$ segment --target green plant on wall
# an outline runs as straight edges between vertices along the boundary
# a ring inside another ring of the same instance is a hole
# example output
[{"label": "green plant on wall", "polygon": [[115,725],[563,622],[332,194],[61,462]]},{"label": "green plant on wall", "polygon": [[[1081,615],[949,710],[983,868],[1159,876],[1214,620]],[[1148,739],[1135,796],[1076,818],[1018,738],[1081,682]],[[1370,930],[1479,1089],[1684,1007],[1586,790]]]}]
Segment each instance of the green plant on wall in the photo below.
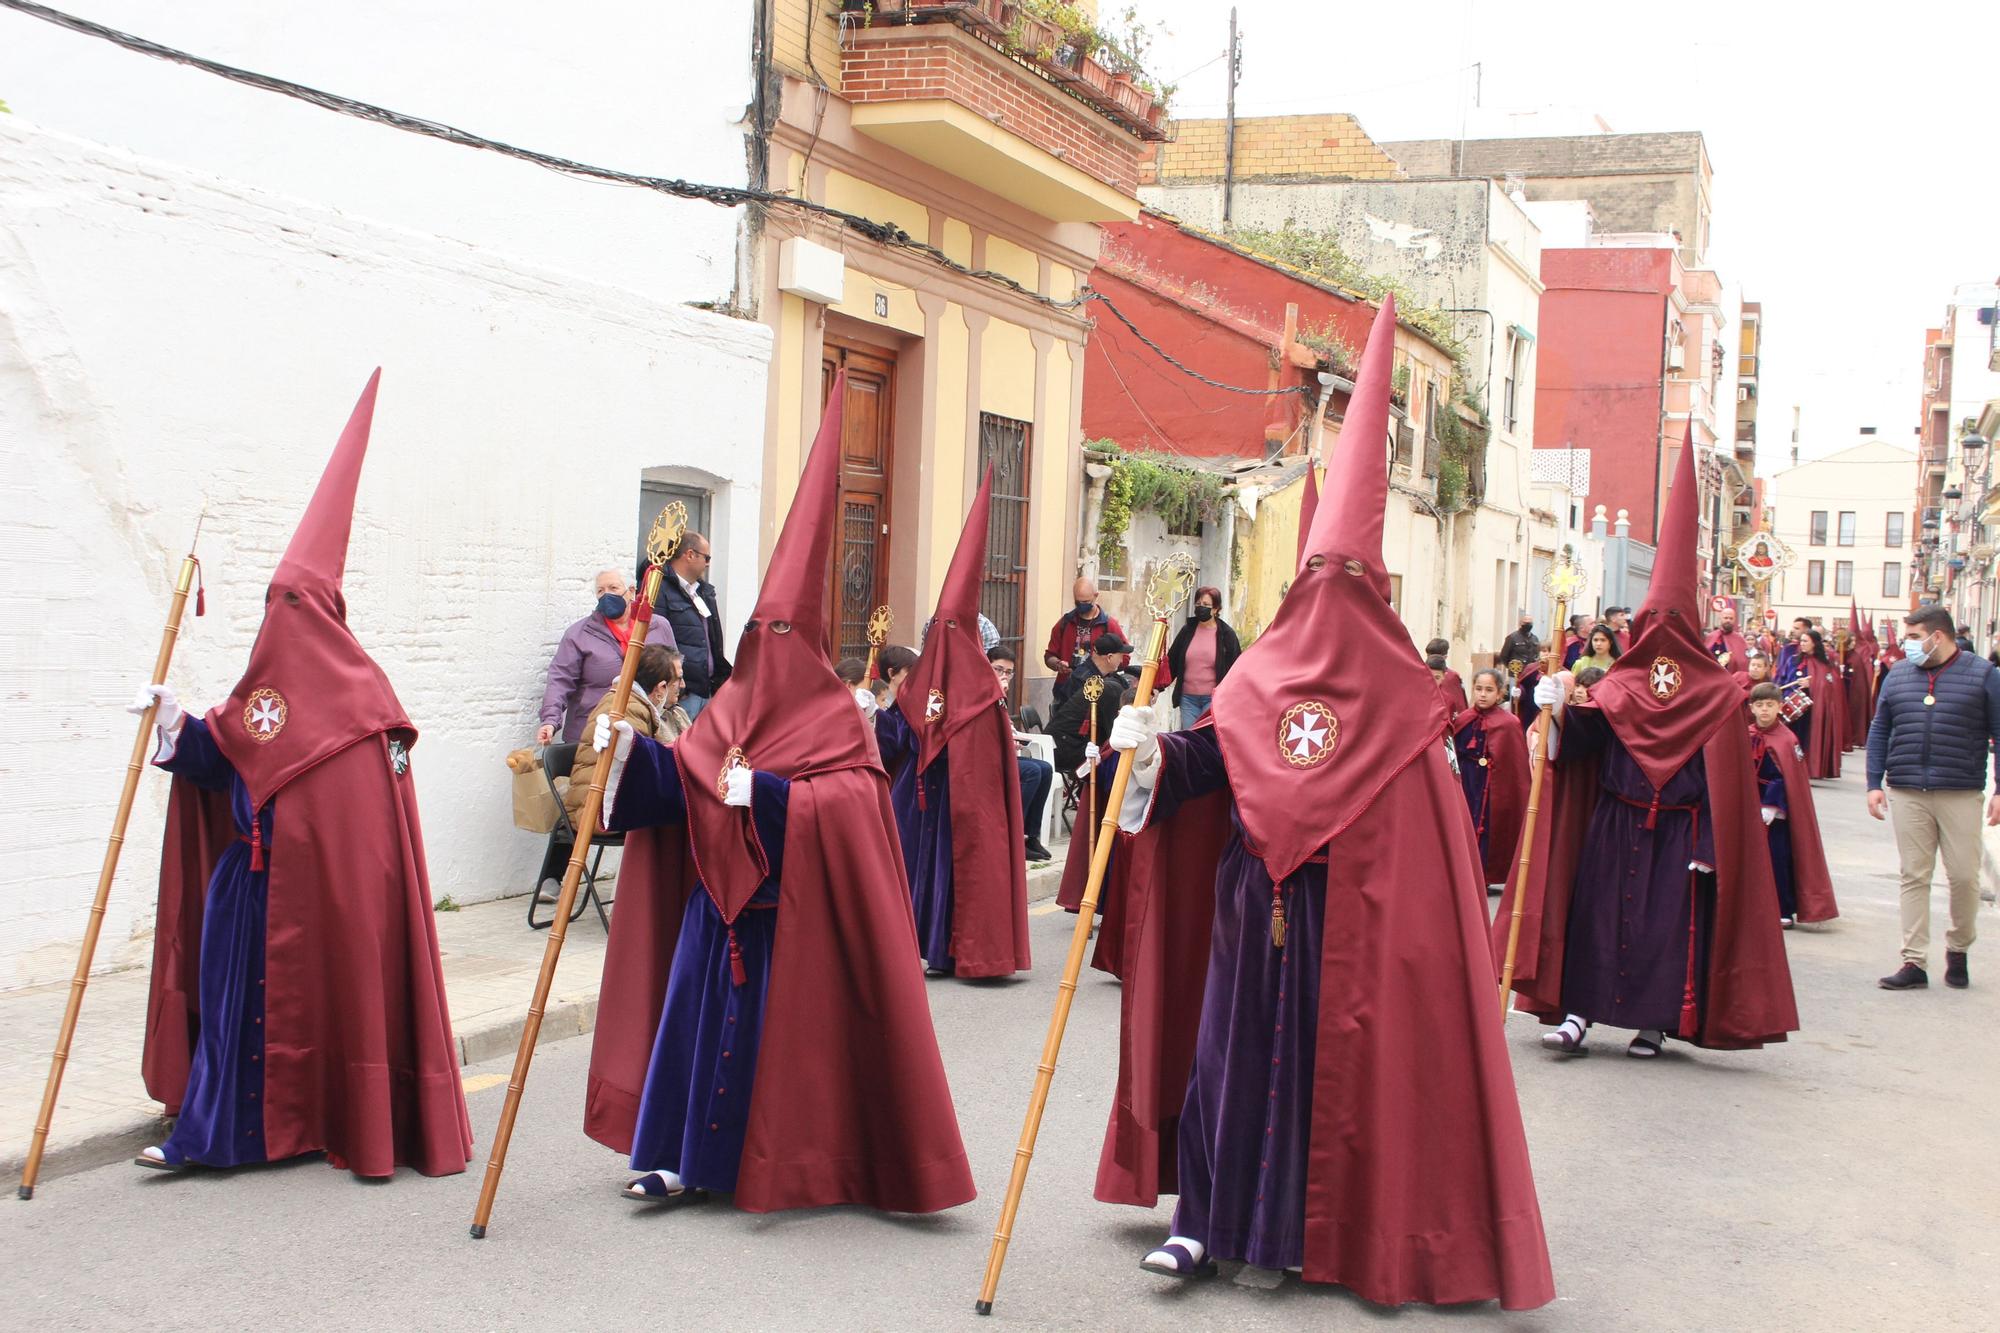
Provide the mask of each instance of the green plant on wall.
[{"label": "green plant on wall", "polygon": [[1099,519],[1098,544],[1100,564],[1115,564],[1117,552],[1123,550],[1134,513],[1153,512],[1173,531],[1191,531],[1197,523],[1218,517],[1226,497],[1221,477],[1186,465],[1168,455],[1146,452],[1126,452],[1112,440],[1087,442],[1085,449],[1110,467]]},{"label": "green plant on wall", "polygon": [[1457,321],[1451,313],[1417,300],[1401,282],[1372,272],[1346,254],[1331,233],[1305,229],[1288,222],[1278,230],[1239,226],[1225,228],[1220,234],[1233,245],[1297,269],[1317,279],[1377,301],[1392,293],[1396,298],[1401,322],[1424,333],[1456,359],[1465,351]]},{"label": "green plant on wall", "polygon": [[[1439,414],[1436,443],[1440,451],[1437,481],[1437,501],[1439,508],[1449,512],[1458,510],[1477,498],[1470,494],[1470,483],[1478,453],[1486,445],[1485,415],[1473,399],[1455,388],[1450,403]],[[1476,424],[1469,426],[1460,411],[1461,405],[1475,412]]]}]

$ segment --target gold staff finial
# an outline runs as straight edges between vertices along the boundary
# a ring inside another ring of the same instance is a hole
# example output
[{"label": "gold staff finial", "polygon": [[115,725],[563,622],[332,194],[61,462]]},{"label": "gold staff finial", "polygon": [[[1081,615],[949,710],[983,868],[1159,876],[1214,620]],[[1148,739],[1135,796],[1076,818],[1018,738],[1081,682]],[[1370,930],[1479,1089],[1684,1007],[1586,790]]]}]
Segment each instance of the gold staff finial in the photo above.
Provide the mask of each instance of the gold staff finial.
[{"label": "gold staff finial", "polygon": [[650,529],[646,545],[646,553],[650,564],[663,567],[676,557],[687,528],[687,511],[684,503],[677,500],[664,505]]},{"label": "gold staff finial", "polygon": [[866,630],[867,640],[871,646],[878,648],[886,644],[894,622],[892,609],[886,605],[876,607],[868,619]]},{"label": "gold staff finial", "polygon": [[1175,610],[1187,601],[1193,593],[1197,572],[1193,559],[1184,553],[1176,553],[1161,564],[1154,574],[1145,594],[1146,607],[1154,619],[1164,621]]}]

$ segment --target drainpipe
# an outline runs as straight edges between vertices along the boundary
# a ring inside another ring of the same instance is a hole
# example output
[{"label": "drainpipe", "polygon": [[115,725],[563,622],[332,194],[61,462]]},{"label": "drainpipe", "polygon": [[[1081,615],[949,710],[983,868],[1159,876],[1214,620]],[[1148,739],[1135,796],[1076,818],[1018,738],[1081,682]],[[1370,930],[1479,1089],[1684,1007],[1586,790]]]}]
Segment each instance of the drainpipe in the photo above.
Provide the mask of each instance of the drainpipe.
[{"label": "drainpipe", "polygon": [[1223,186],[1222,219],[1226,227],[1233,220],[1233,189],[1236,118],[1235,109],[1235,96],[1240,70],[1240,52],[1236,8],[1232,5],[1229,22],[1228,75],[1225,132],[1225,172]]},{"label": "drainpipe", "polygon": [[1656,439],[1656,454],[1654,471],[1651,536],[1653,545],[1657,546],[1663,510],[1663,502],[1661,477],[1664,466],[1664,433],[1667,415],[1666,401],[1667,379],[1669,373],[1667,339],[1671,332],[1672,292],[1663,297],[1663,312],[1660,361],[1660,393]]}]

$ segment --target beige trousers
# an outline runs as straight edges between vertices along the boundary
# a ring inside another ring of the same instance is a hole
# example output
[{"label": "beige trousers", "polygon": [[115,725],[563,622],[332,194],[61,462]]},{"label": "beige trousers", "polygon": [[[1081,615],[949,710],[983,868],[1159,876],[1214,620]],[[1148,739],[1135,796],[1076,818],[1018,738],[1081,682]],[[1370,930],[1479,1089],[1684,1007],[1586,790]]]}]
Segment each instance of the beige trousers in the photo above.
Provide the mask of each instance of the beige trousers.
[{"label": "beige trousers", "polygon": [[1975,919],[1982,849],[1983,793],[1977,790],[1922,791],[1890,788],[1889,801],[1900,861],[1900,899],[1903,959],[1927,968],[1931,914],[1931,887],[1936,863],[1941,852],[1949,891],[1950,927],[1945,937],[1947,951],[1965,952],[1976,937]]}]

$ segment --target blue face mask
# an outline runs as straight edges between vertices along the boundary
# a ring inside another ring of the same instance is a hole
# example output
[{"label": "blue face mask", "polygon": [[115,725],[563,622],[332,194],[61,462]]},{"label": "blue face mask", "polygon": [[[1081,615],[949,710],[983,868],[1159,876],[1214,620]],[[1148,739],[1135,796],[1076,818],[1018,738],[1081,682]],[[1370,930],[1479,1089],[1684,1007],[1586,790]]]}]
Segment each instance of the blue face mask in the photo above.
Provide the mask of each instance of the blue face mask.
[{"label": "blue face mask", "polygon": [[599,615],[608,620],[618,620],[626,614],[627,602],[624,597],[614,593],[606,593],[598,598],[596,609]]},{"label": "blue face mask", "polygon": [[1928,652],[1924,645],[1925,641],[1921,638],[1906,638],[1901,645],[1906,658],[1921,665],[1928,656]]}]

